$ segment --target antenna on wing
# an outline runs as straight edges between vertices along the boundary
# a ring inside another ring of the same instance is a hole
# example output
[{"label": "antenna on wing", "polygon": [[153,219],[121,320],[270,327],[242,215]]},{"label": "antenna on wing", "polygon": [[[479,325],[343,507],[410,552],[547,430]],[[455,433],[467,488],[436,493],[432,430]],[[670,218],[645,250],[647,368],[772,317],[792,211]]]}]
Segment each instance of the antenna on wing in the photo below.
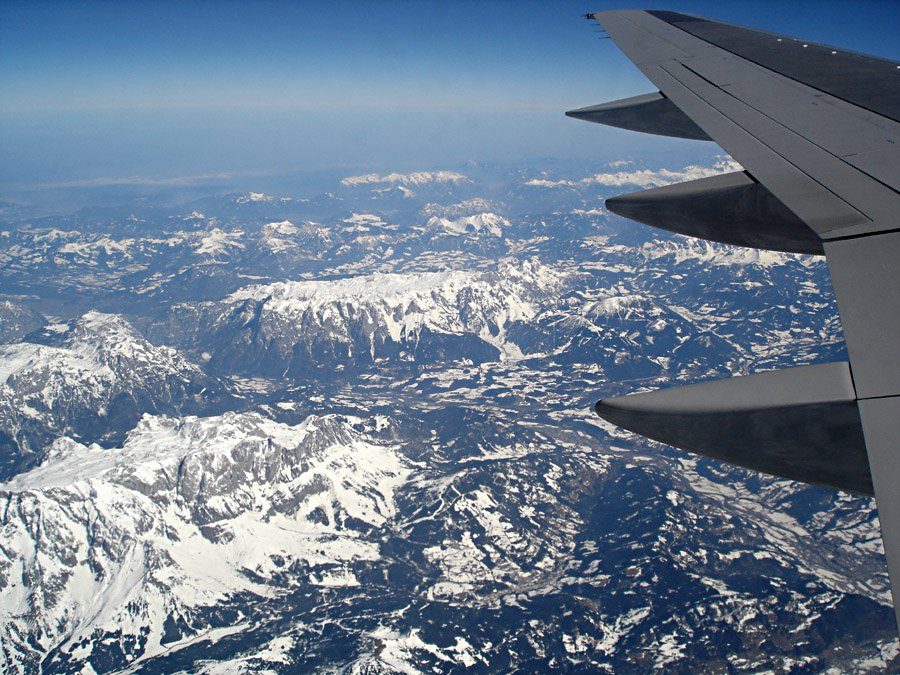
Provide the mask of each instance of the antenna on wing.
[{"label": "antenna on wing", "polygon": [[[600,29],[593,32],[599,33],[603,33],[605,36],[598,39],[611,39],[611,38],[602,27],[598,25]],[[585,19],[590,20],[595,20],[595,13],[588,13],[583,15]]]}]

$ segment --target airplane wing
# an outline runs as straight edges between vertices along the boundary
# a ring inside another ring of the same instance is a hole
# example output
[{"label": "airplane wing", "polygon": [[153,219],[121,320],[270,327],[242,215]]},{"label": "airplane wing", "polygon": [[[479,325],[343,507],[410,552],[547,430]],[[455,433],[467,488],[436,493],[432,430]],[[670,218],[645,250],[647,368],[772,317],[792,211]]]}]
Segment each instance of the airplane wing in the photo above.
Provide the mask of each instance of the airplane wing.
[{"label": "airplane wing", "polygon": [[[660,91],[568,112],[571,117],[649,133],[714,141],[745,167],[743,171],[616,197],[605,202],[611,212],[668,230],[725,243],[826,256],[847,343],[849,363],[820,364],[598,401],[596,413],[612,422],[665,443],[775,475],[876,497],[889,571],[895,587],[900,589],[900,230],[900,64],[797,39],[676,12],[625,10],[589,14]],[[894,605],[900,625],[900,603]]]}]

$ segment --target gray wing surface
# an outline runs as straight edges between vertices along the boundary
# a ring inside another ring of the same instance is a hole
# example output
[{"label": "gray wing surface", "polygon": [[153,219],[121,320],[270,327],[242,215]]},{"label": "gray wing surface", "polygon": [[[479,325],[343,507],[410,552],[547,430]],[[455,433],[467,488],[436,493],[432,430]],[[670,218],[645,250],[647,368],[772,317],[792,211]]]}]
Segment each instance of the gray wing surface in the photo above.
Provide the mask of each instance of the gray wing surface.
[{"label": "gray wing surface", "polygon": [[[784,251],[826,255],[847,344],[849,363],[809,366],[599,401],[595,409],[601,417],[654,439],[749,468],[814,484],[876,496],[890,578],[900,586],[900,327],[900,64],[801,40],[676,12],[625,10],[590,14],[660,91],[573,111],[568,116],[647,133],[715,141],[744,167],[744,171],[607,199],[609,211],[671,231],[721,242]],[[894,606],[900,624],[900,604]]]}]

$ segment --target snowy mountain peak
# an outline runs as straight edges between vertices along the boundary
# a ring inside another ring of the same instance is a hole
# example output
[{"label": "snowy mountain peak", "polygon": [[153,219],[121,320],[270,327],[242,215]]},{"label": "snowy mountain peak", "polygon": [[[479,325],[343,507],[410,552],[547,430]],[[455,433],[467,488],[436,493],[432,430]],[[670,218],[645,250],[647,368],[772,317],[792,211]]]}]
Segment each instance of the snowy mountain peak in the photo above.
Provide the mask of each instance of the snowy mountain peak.
[{"label": "snowy mountain peak", "polygon": [[240,289],[224,300],[227,306],[249,301],[263,304],[262,319],[270,323],[276,315],[295,327],[308,325],[313,317],[336,334],[346,333],[346,340],[352,341],[346,321],[355,322],[354,316],[365,317],[370,326],[365,332],[370,335],[383,329],[395,343],[425,328],[444,333],[476,333],[483,337],[495,337],[506,323],[535,315],[537,301],[558,289],[565,276],[536,262],[505,263],[495,272],[452,271],[411,273],[386,273],[328,281],[283,282]]},{"label": "snowy mountain peak", "polygon": [[452,220],[435,216],[428,220],[426,227],[441,229],[452,235],[460,235],[484,232],[497,237],[502,236],[504,228],[510,228],[509,220],[490,212],[466,216]]},{"label": "snowy mountain peak", "polygon": [[289,198],[279,198],[263,193],[250,192],[246,194],[236,198],[234,202],[239,204],[252,203],[267,202],[269,203],[277,201],[289,201]]},{"label": "snowy mountain peak", "polygon": [[146,340],[121,316],[91,310],[66,324],[56,324],[46,328],[44,337],[45,341],[90,361],[95,368],[119,368],[127,363],[138,371],[148,366],[155,367],[166,363],[179,370],[191,367],[170,347],[155,347]]},{"label": "snowy mountain peak", "polygon": [[284,221],[267,223],[263,226],[262,231],[265,235],[272,235],[274,234],[286,236],[291,236],[299,234],[301,230],[290,221],[285,219]]},{"label": "snowy mountain peak", "polygon": [[38,313],[22,305],[4,299],[0,304],[0,343],[14,341],[46,324],[46,319]]},{"label": "snowy mountain peak", "polygon": [[577,180],[568,179],[554,180],[543,178],[530,179],[523,185],[534,187],[580,187],[599,186],[618,187],[623,186],[656,187],[708,177],[742,170],[741,166],[729,157],[723,157],[712,166],[690,165],[679,170],[661,169],[655,170],[645,169],[599,173]]},{"label": "snowy mountain peak", "polygon": [[366,300],[382,302],[392,305],[408,304],[428,296],[435,297],[456,295],[463,287],[478,287],[492,293],[504,292],[489,288],[501,278],[508,278],[528,287],[549,290],[558,286],[566,276],[536,261],[507,261],[498,266],[497,272],[485,271],[450,270],[433,272],[409,273],[383,273],[324,281],[289,281],[247,286],[233,293],[225,299],[226,303],[240,302],[248,299],[272,302],[274,306],[281,302],[297,301]]},{"label": "snowy mountain peak", "polygon": [[436,216],[444,218],[456,218],[490,212],[496,208],[492,202],[483,198],[473,198],[449,205],[444,205],[436,203],[428,203],[422,209],[422,213],[429,218]]},{"label": "snowy mountain peak", "polygon": [[151,345],[120,316],[91,311],[78,319],[48,326],[37,336],[44,344],[26,342],[0,346],[0,430],[14,440],[19,451],[34,459],[44,446],[63,433],[77,437],[98,439],[106,435],[123,436],[145,412],[172,412],[197,408],[198,400],[211,401],[221,394],[222,386],[180,355],[171,347]]},{"label": "snowy mountain peak", "polygon": [[203,233],[200,239],[195,245],[195,254],[215,258],[227,255],[232,249],[242,249],[244,245],[241,240],[245,234],[241,231],[231,231],[227,232],[218,228],[214,228],[208,232]]}]

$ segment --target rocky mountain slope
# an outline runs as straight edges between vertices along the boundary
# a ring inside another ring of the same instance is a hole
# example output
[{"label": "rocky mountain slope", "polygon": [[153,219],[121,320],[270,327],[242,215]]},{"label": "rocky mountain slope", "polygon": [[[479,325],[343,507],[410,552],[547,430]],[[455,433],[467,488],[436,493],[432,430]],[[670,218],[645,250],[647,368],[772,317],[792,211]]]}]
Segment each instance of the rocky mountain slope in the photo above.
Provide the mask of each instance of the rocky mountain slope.
[{"label": "rocky mountain slope", "polygon": [[215,302],[176,305],[162,324],[151,328],[149,333],[157,339],[176,342],[195,353],[209,354],[210,367],[228,372],[253,373],[298,379],[308,376],[311,371],[359,369],[389,362],[407,361],[420,364],[463,358],[476,362],[499,360],[510,351],[518,354],[518,348],[505,339],[508,325],[533,319],[541,303],[559,294],[566,276],[535,261],[505,262],[494,270],[481,272],[464,270],[416,273],[379,274],[320,281],[281,282],[247,286]]}]

